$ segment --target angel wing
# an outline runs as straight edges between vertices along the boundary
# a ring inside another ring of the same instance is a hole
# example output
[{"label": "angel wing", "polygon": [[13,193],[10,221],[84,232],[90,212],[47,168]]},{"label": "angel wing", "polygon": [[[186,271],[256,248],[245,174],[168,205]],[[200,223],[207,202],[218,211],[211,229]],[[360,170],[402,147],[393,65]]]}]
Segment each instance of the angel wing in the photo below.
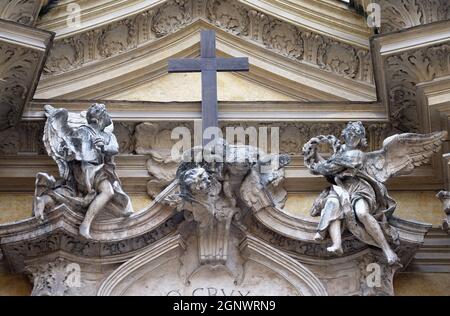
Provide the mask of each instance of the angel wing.
[{"label": "angel wing", "polygon": [[439,151],[441,146],[447,135],[446,131],[422,134],[407,133],[394,135],[385,139],[383,143],[382,149],[372,152],[366,154],[366,159],[364,168],[366,172],[377,180],[383,183],[392,177],[411,173],[414,168],[422,165],[428,162],[431,157],[435,152]]},{"label": "angel wing", "polygon": [[77,115],[73,113],[69,113],[66,109],[57,109],[49,105],[44,105],[45,113],[47,120],[44,129],[43,142],[48,155],[54,159],[58,167],[59,173],[62,178],[68,179],[69,175],[69,171],[68,162],[74,159],[75,149],[69,138],[74,128],[87,123],[85,119],[81,115]]}]

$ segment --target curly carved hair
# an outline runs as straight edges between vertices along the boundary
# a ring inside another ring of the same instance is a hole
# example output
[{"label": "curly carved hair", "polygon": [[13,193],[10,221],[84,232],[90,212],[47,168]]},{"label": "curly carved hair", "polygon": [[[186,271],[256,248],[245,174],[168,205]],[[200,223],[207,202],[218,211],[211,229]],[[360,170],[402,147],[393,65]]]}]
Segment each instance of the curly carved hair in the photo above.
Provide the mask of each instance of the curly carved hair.
[{"label": "curly carved hair", "polygon": [[368,146],[368,144],[366,136],[366,132],[365,128],[362,123],[363,122],[358,121],[356,122],[349,122],[342,132],[342,136],[345,137],[348,133],[352,133],[360,137],[360,141],[359,146],[363,147],[363,148]]},{"label": "curly carved hair", "polygon": [[87,111],[86,116],[87,121],[91,124],[92,123],[98,124],[99,122],[99,118],[101,118],[105,115],[106,111],[106,106],[103,104],[97,103],[95,103],[91,105]]}]

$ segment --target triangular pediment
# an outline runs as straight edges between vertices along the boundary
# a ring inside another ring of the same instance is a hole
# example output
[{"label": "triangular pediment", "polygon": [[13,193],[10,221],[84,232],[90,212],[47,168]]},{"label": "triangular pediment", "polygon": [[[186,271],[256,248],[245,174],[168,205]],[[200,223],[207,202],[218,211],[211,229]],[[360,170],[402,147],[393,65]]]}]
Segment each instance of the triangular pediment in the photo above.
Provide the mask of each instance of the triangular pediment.
[{"label": "triangular pediment", "polygon": [[[146,45],[132,50],[123,52],[116,56],[85,65],[81,68],[50,76],[44,76],[41,80],[35,98],[40,99],[102,99],[109,98],[116,99],[117,91],[123,96],[126,89],[132,90],[136,94],[136,87],[141,86],[158,79],[160,83],[166,79],[168,59],[194,57],[199,56],[200,40],[200,31],[205,28],[214,29],[217,34],[217,55],[225,57],[248,57],[250,62],[250,72],[239,77],[246,77],[244,85],[249,88],[258,86],[258,90],[264,94],[279,94],[274,100],[321,101],[372,101],[376,100],[375,90],[373,85],[340,76],[332,72],[324,70],[309,64],[301,63],[288,57],[275,53],[203,21],[199,20],[184,28]],[[148,97],[147,101],[155,101],[160,99],[157,95]],[[171,93],[176,87],[170,86],[165,89],[164,93]],[[237,79],[233,86],[237,89],[242,81]],[[234,89],[231,84],[229,88]]]},{"label": "triangular pediment", "polygon": [[[134,87],[127,87],[120,91],[104,97],[105,100],[117,100],[140,101],[151,100],[161,102],[169,101],[182,102],[193,102],[201,100],[201,75],[198,73],[178,73],[176,74],[167,74]],[[284,93],[263,85],[245,76],[229,73],[218,73],[218,97],[219,101],[293,101],[297,99]]]}]

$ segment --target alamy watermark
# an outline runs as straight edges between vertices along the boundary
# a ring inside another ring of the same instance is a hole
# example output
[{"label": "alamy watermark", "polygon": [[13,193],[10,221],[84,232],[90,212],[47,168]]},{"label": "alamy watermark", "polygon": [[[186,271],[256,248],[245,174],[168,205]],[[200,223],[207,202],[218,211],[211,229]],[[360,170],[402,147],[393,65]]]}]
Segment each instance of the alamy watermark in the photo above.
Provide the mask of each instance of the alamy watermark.
[{"label": "alamy watermark", "polygon": [[366,20],[368,27],[373,28],[377,28],[381,27],[381,6],[377,3],[369,3],[366,8],[367,19]]},{"label": "alamy watermark", "polygon": [[[236,127],[225,127],[225,135],[219,127],[211,127],[207,128],[202,132],[201,122],[194,122],[194,136],[188,127],[177,127],[172,130],[171,139],[178,141],[171,147],[171,157],[174,161],[193,162],[199,162],[203,161],[210,162],[257,163],[263,156],[268,159],[267,168],[261,168],[261,172],[270,172],[270,170],[277,169],[279,161],[277,155],[280,153],[279,148],[279,127],[271,127],[261,126],[257,128],[252,126],[244,128],[240,126]],[[203,147],[202,144],[205,139],[209,141]],[[231,146],[235,144],[244,146]]]},{"label": "alamy watermark", "polygon": [[379,264],[375,263],[369,263],[366,268],[366,272],[370,272],[369,273],[366,277],[366,283],[369,288],[377,288],[381,287],[381,268]]}]

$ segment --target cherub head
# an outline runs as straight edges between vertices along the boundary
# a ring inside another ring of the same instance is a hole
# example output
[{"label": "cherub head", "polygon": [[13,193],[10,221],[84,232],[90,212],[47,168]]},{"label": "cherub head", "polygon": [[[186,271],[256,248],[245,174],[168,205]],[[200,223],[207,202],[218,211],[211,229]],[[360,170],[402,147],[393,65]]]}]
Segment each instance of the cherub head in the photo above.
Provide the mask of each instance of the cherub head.
[{"label": "cherub head", "polygon": [[206,193],[211,183],[209,176],[207,172],[204,168],[198,167],[189,170],[185,172],[183,179],[183,183],[185,187],[190,193],[194,195],[199,194]]},{"label": "cherub head", "polygon": [[347,147],[356,148],[363,148],[367,146],[367,142],[365,129],[363,125],[360,121],[356,121],[358,122],[349,122],[346,127],[342,132],[342,136],[343,136]]},{"label": "cherub head", "polygon": [[104,104],[95,103],[90,106],[90,107],[87,111],[86,117],[88,124],[97,126],[102,130],[113,123],[112,122],[110,115],[108,113]]}]

